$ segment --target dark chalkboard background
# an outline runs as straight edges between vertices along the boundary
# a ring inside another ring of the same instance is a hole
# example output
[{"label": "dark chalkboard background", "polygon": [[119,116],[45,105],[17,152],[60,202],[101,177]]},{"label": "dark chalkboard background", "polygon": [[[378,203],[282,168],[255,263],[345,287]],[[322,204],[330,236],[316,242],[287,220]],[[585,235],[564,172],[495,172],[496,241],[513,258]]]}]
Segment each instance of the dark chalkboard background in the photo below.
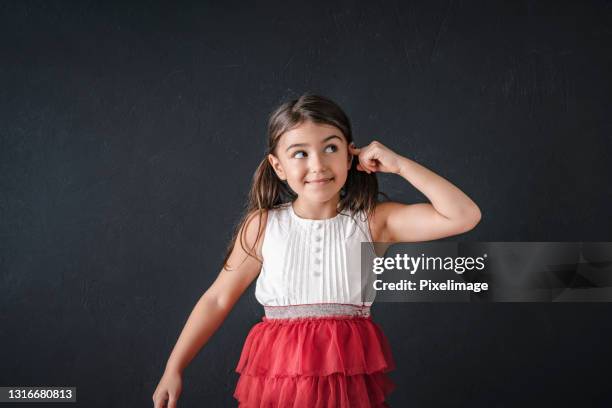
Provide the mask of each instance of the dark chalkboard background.
[{"label": "dark chalkboard background", "polygon": [[[451,180],[478,203],[484,218],[472,232],[451,239],[477,241],[612,241],[611,140],[612,5],[609,1],[589,2],[480,1],[360,2],[216,2],[166,3],[14,1],[0,4],[0,385],[76,385],[80,407],[152,407],[151,398],[167,358],[193,305],[217,276],[232,227],[239,217],[253,172],[264,152],[267,114],[281,102],[309,90],[335,99],[350,116],[358,147],[375,139]],[[492,303],[460,304],[378,304],[372,313],[389,338],[399,368],[391,374],[398,387],[388,401],[396,407],[610,406],[612,394],[609,384],[612,332],[610,304]],[[179,406],[236,406],[232,394],[238,377],[234,370],[247,332],[263,315],[251,286],[211,341],[186,370]],[[400,177],[379,174],[381,189],[397,202],[421,202],[425,198]]]}]

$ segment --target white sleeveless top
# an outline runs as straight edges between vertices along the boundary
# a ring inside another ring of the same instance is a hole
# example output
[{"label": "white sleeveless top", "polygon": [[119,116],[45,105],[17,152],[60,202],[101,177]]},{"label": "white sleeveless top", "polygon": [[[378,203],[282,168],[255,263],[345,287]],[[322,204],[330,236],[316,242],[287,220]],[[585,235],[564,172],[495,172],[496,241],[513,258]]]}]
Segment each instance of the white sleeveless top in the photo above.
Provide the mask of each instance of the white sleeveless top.
[{"label": "white sleeveless top", "polygon": [[[314,220],[301,218],[295,214],[291,203],[285,203],[274,209],[269,210],[262,249],[263,263],[261,271],[256,283],[255,297],[262,306],[282,306],[321,303],[338,303],[370,306],[374,300],[375,294],[371,284],[361,277],[361,260],[362,242],[372,242],[369,227],[364,212],[360,212],[353,218],[347,210],[330,219]],[[376,256],[372,244],[363,246],[366,251],[363,258],[371,265],[371,258]]]}]

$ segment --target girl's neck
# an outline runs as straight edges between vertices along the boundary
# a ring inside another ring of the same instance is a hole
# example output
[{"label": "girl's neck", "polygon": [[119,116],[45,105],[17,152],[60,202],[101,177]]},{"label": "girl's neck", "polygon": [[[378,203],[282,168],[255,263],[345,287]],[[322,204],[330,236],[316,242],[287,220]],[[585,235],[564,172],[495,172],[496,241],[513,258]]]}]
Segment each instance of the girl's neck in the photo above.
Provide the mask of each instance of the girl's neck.
[{"label": "girl's neck", "polygon": [[338,212],[339,194],[326,202],[309,202],[298,197],[292,204],[294,212],[301,218],[316,220],[330,219],[336,216]]}]

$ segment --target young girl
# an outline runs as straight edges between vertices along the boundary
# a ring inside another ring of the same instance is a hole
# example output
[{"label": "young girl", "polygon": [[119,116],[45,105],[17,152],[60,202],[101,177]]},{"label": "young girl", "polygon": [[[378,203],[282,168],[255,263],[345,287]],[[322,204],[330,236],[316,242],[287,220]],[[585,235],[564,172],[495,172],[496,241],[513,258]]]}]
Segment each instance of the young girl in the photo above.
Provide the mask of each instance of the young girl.
[{"label": "young girl", "polygon": [[[432,240],[469,231],[480,221],[480,211],[476,204],[455,186],[426,168],[374,141],[362,148],[355,147],[349,121],[343,110],[330,99],[306,93],[296,100],[285,103],[271,114],[268,126],[268,151],[255,173],[245,214],[235,230],[219,276],[196,304],[167,362],[165,371],[153,395],[154,408],[175,407],[182,388],[182,371],[218,328],[247,287],[257,278],[255,294],[265,311],[262,321],[252,327],[246,339],[236,370],[240,375],[234,394],[240,407],[384,407],[386,397],[396,386],[387,375],[395,366],[387,339],[370,315],[371,298],[364,301],[360,270],[361,242],[404,242]],[[379,202],[376,172],[397,174],[423,193],[432,202],[408,205],[389,201]]]}]

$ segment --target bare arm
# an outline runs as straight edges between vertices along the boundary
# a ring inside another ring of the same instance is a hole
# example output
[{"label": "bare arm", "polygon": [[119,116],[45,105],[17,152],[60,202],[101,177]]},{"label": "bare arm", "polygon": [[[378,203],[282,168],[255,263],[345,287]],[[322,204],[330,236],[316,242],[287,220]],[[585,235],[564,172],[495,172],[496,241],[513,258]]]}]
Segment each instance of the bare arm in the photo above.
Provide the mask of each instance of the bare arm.
[{"label": "bare arm", "polygon": [[225,319],[230,310],[220,306],[215,299],[205,293],[196,304],[189,317],[166,364],[166,371],[174,371],[182,373],[183,371],[216,331]]},{"label": "bare arm", "polygon": [[471,198],[450,182],[423,166],[394,152],[376,140],[363,148],[350,147],[351,153],[357,156],[359,161],[357,169],[368,173],[375,172],[394,173],[399,175],[425,195],[432,203],[407,204],[393,202],[385,202],[377,204],[369,223],[373,239],[390,243],[401,242],[428,241],[467,232],[475,227],[481,219],[480,209]]},{"label": "bare arm", "polygon": [[[261,271],[261,263],[246,253],[240,244],[240,232],[228,261],[231,270],[222,269],[215,281],[199,300],[192,311],[166,364],[166,370],[181,373],[216,331],[225,319],[239,298]],[[248,250],[252,247],[258,232],[258,227],[262,232],[256,250],[261,258],[261,244],[263,240],[263,233],[267,220],[267,212],[260,218],[255,214],[251,214],[243,228],[245,232],[245,246]]]},{"label": "bare arm", "polygon": [[409,242],[433,240],[466,232],[474,228],[479,222],[481,218],[481,211],[471,198],[450,182],[421,165],[404,157],[400,157],[398,174],[429,198],[432,203],[405,204],[393,202],[380,203],[376,208],[376,215],[382,227],[378,227],[380,239],[389,242]]}]

